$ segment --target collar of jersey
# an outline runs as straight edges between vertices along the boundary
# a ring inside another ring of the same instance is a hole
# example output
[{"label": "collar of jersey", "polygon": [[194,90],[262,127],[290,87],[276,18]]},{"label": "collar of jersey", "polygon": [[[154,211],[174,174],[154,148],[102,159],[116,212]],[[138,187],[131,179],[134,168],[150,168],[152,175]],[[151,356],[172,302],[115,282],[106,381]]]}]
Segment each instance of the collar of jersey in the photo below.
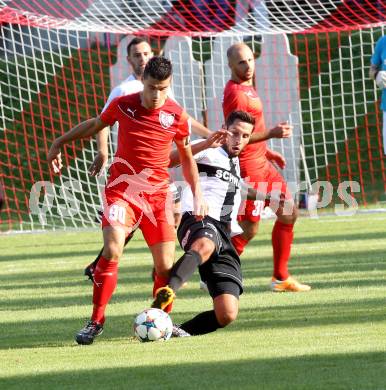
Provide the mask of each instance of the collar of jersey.
[{"label": "collar of jersey", "polygon": [[233,161],[234,163],[238,157],[230,157],[228,153],[226,152],[222,146],[221,145],[218,149],[220,150],[220,154],[221,153],[226,157]]},{"label": "collar of jersey", "polygon": [[125,80],[128,81],[140,81],[138,80],[137,80],[135,74],[133,73]]}]

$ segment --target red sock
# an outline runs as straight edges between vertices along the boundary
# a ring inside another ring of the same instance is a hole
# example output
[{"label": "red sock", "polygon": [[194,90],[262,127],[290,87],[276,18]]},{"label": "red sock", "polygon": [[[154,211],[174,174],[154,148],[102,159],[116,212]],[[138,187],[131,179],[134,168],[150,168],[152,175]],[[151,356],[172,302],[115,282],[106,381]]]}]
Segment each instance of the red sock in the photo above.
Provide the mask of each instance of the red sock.
[{"label": "red sock", "polygon": [[289,276],[288,267],[288,263],[290,256],[291,247],[293,239],[293,224],[285,224],[277,220],[272,231],[272,236],[273,256],[274,268],[273,275],[276,279],[283,280],[287,279]]},{"label": "red sock", "polygon": [[93,305],[94,303],[93,311],[91,319],[99,323],[103,324],[105,317],[104,315],[106,306],[114,292],[115,288],[117,284],[118,262],[116,261],[110,261],[105,258],[101,256],[99,261],[95,270],[94,278],[93,299]]},{"label": "red sock", "polygon": [[[158,289],[162,287],[167,286],[169,279],[169,277],[160,276],[154,272],[154,278],[153,293],[153,297],[155,297],[155,294]],[[172,310],[173,303],[171,303],[163,309],[166,313],[170,313]]]},{"label": "red sock", "polygon": [[240,234],[240,235],[233,236],[231,240],[232,240],[232,243],[236,250],[239,256],[242,254],[245,248],[249,241],[246,239]]}]

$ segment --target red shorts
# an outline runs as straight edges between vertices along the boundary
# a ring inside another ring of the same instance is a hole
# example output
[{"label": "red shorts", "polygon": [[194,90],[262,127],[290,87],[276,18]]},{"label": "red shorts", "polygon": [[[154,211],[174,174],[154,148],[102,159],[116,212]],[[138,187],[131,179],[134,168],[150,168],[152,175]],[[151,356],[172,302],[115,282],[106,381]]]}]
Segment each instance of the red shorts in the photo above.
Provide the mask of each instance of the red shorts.
[{"label": "red shorts", "polygon": [[122,192],[111,189],[105,189],[105,194],[104,211],[102,219],[102,228],[109,226],[118,226],[134,230],[138,227],[140,228],[146,241],[149,246],[162,242],[175,241],[175,232],[173,214],[171,211],[172,200],[169,193],[158,193],[147,196],[143,195],[130,201],[125,199]]},{"label": "red shorts", "polygon": [[[273,165],[269,163],[265,168],[257,172],[254,172],[244,179],[251,186],[261,192],[266,194],[271,193],[279,195],[280,193],[285,195],[285,199],[290,200],[292,196],[282,175],[277,171]],[[260,220],[262,212],[266,206],[269,206],[270,201],[252,200],[246,200],[241,203],[238,217],[238,221],[243,221],[247,220],[252,222],[256,222]]]}]

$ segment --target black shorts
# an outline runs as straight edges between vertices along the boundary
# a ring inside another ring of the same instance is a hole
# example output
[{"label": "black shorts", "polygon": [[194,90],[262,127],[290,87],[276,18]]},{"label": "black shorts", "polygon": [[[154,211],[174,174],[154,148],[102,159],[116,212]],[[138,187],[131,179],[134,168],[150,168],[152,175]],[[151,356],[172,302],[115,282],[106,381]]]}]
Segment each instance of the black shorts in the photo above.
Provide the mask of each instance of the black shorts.
[{"label": "black shorts", "polygon": [[202,280],[207,284],[209,292],[212,298],[225,293],[233,294],[237,299],[243,292],[242,277],[240,259],[231,241],[229,227],[225,224],[207,216],[201,221],[196,221],[195,217],[189,212],[185,212],[182,217],[177,233],[178,240],[182,248],[185,252],[189,250],[193,242],[199,238],[205,237],[214,242],[216,248],[210,259],[199,267],[199,272]]}]

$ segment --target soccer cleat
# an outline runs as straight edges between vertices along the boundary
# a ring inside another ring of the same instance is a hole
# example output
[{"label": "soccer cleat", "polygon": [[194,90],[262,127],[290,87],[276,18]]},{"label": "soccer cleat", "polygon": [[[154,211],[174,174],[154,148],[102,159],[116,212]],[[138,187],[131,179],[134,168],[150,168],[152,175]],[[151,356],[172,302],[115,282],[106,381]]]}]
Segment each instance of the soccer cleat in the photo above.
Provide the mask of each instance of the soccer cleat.
[{"label": "soccer cleat", "polygon": [[172,336],[170,337],[191,337],[191,334],[190,334],[178,326],[179,325],[173,324]]},{"label": "soccer cleat", "polygon": [[304,284],[302,284],[293,278],[294,277],[289,276],[286,280],[282,281],[279,280],[273,277],[272,276],[271,286],[271,290],[275,292],[307,292],[311,290],[311,286]]},{"label": "soccer cleat", "polygon": [[156,290],[155,295],[155,299],[152,304],[151,308],[157,308],[163,310],[169,305],[172,303],[175,297],[174,291],[170,288],[170,287],[166,286],[160,288]]},{"label": "soccer cleat", "polygon": [[75,339],[78,344],[87,345],[88,345],[92,344],[95,338],[103,332],[103,327],[101,324],[97,323],[94,321],[88,321],[88,322],[84,328],[83,328],[76,334]]},{"label": "soccer cleat", "polygon": [[94,282],[94,276],[96,265],[97,262],[95,261],[91,263],[84,269],[84,275],[87,276],[88,276],[88,280],[92,280],[90,281]]}]

